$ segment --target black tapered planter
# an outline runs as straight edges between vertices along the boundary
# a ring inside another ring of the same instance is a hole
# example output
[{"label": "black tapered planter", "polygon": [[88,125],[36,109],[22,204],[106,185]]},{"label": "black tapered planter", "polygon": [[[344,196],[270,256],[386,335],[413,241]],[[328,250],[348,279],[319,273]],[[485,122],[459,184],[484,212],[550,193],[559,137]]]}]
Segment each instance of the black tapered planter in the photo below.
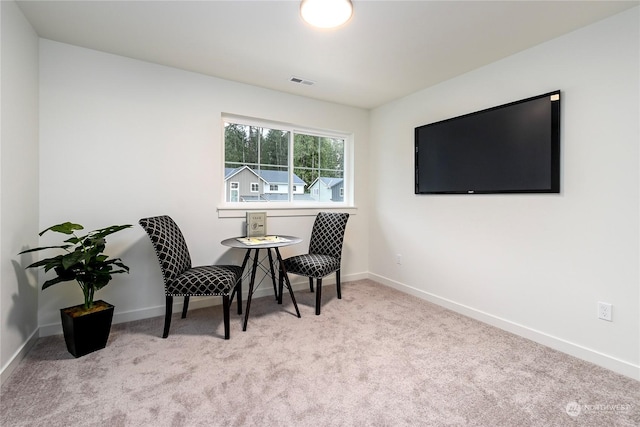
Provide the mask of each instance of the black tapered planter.
[{"label": "black tapered planter", "polygon": [[114,306],[101,300],[94,302],[94,307],[88,311],[81,305],[60,309],[63,331],[68,351],[76,358],[104,348],[108,340],[114,312]]}]

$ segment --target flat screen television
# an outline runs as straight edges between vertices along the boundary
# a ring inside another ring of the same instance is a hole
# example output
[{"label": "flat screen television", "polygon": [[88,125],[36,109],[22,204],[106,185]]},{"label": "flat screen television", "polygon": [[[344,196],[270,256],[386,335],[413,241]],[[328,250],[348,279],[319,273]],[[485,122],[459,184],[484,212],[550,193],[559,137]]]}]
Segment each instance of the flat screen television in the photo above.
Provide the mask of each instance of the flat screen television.
[{"label": "flat screen television", "polygon": [[415,129],[415,194],[545,193],[560,193],[560,90],[414,128]]}]

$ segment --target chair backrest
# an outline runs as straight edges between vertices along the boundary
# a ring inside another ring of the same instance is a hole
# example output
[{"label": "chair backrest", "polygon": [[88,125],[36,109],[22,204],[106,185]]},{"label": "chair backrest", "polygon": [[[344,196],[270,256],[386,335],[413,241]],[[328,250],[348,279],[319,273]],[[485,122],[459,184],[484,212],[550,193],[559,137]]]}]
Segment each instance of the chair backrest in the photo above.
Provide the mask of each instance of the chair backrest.
[{"label": "chair backrest", "polygon": [[339,260],[341,259],[342,248],[347,221],[349,217],[349,213],[319,212],[314,223],[311,235],[309,249],[309,254],[317,254],[333,256]]},{"label": "chair backrest", "polygon": [[171,283],[176,277],[191,267],[191,258],[183,234],[177,225],[170,217],[165,215],[140,219],[139,223],[149,236],[154,248],[160,264],[165,284]]}]

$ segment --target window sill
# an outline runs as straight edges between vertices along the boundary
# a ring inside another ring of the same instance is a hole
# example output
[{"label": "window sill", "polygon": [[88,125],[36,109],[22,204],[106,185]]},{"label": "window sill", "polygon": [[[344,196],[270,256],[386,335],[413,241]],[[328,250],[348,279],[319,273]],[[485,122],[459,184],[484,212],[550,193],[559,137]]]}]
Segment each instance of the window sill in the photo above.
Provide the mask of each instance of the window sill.
[{"label": "window sill", "polygon": [[267,217],[285,217],[308,216],[315,216],[322,211],[335,211],[346,212],[352,215],[357,214],[357,207],[345,205],[338,205],[334,204],[324,205],[303,206],[297,205],[280,206],[271,204],[263,207],[255,204],[248,205],[245,203],[235,205],[220,206],[217,208],[218,218],[246,218],[247,211],[254,211],[267,212]]}]

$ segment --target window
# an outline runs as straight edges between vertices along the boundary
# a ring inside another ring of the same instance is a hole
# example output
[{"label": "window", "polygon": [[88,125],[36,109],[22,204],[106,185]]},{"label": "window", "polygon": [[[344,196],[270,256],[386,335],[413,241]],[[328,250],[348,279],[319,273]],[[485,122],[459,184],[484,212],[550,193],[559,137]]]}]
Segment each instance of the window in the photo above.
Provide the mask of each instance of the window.
[{"label": "window", "polygon": [[237,182],[230,182],[230,201],[237,202],[239,201],[239,183]]},{"label": "window", "polygon": [[229,116],[223,117],[224,127],[225,202],[242,202],[313,203],[324,202],[328,203],[345,202],[345,195],[350,187],[345,181],[345,162],[348,140],[346,135],[307,129],[283,124]]}]

